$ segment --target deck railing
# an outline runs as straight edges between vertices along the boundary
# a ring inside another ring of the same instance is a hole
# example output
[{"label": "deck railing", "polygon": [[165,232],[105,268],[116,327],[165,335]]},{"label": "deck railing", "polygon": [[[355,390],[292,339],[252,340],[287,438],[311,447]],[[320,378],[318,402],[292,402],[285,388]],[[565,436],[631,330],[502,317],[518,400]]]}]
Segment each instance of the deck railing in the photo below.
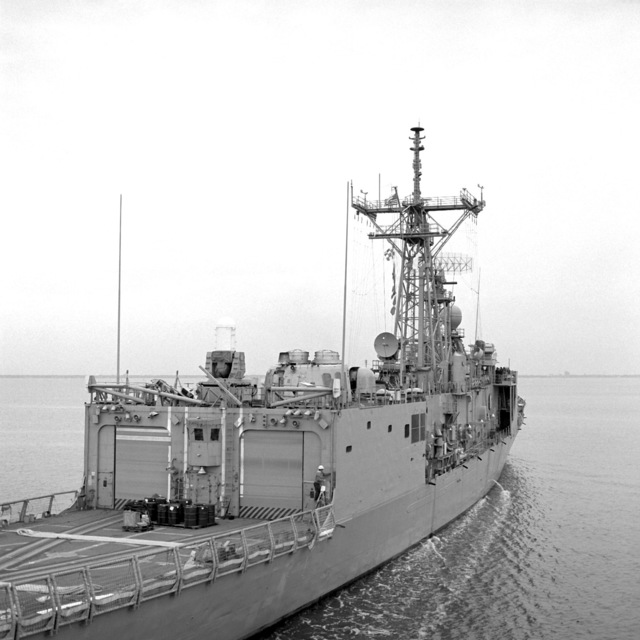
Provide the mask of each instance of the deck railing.
[{"label": "deck railing", "polygon": [[93,617],[117,609],[137,606],[145,601],[172,593],[179,594],[181,590],[205,582],[212,582],[228,574],[245,572],[253,566],[305,548],[311,549],[317,543],[332,536],[335,525],[333,505],[213,536],[207,539],[170,548],[155,549],[120,558],[10,583],[0,581],[0,640],[20,638],[47,632],[56,633],[60,628],[75,622],[90,622]]},{"label": "deck railing", "polygon": [[0,524],[4,526],[17,523],[27,523],[59,513],[71,507],[77,499],[78,491],[67,491],[65,492],[59,492],[43,496],[2,503],[0,505]]},{"label": "deck railing", "polygon": [[[380,200],[357,196],[352,197],[352,205],[357,209],[373,213],[380,212],[398,212],[414,203],[413,195],[405,197],[400,200],[395,194],[388,198]],[[483,202],[479,201],[474,197],[465,189],[460,191],[460,196],[450,196],[430,197],[422,198],[421,202],[426,209],[431,210],[474,209],[480,205],[484,206]]]}]

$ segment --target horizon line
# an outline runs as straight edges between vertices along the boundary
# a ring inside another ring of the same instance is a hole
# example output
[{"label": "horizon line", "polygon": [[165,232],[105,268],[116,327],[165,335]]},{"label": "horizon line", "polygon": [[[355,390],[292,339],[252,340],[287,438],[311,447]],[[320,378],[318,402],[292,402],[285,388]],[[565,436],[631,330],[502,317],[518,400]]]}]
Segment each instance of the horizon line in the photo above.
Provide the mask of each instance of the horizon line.
[{"label": "horizon line", "polygon": [[[603,373],[543,373],[522,373],[518,372],[518,378],[551,377],[560,378],[595,377],[640,377],[640,373],[617,374]],[[40,373],[18,374],[8,373],[10,374],[0,374],[0,378],[86,378],[92,375],[95,377],[103,378],[112,376],[115,374],[62,374]],[[161,376],[174,378],[175,374],[168,374],[130,374],[129,377],[136,378],[153,378]],[[180,374],[179,378],[203,378],[202,374]],[[249,373],[244,376],[249,377],[259,376],[265,374]]]}]

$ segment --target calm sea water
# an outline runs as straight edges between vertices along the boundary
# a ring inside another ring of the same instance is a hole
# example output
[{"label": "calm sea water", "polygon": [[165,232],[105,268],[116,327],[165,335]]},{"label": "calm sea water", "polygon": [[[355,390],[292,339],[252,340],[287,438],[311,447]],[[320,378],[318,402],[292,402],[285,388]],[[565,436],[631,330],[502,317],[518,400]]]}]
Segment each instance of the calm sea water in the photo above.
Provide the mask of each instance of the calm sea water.
[{"label": "calm sea water", "polygon": [[[340,640],[350,638],[447,639],[583,639],[635,640],[640,637],[640,510],[640,428],[636,413],[640,400],[640,378],[522,378],[520,393],[527,401],[527,422],[519,435],[500,482],[485,499],[434,538],[414,548],[376,572],[299,614],[264,636],[270,640]],[[82,479],[83,402],[87,399],[83,378],[0,378],[0,501],[79,487]]]}]

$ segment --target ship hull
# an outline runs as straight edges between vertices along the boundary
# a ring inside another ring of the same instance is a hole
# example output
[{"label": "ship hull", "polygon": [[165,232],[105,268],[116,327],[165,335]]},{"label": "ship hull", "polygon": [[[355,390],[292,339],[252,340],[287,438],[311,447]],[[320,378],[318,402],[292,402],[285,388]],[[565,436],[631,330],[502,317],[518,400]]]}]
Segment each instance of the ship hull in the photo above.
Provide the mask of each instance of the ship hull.
[{"label": "ship hull", "polygon": [[425,485],[349,519],[340,520],[331,538],[314,546],[248,569],[246,573],[222,576],[209,584],[202,584],[185,589],[178,595],[168,595],[142,603],[137,609],[125,609],[94,617],[90,624],[75,624],[65,628],[65,638],[74,639],[111,640],[115,637],[169,637],[175,635],[183,639],[213,637],[217,640],[239,640],[256,634],[377,568],[439,530],[462,514],[488,493],[500,476],[515,436],[506,436],[494,448],[434,479],[434,484]]}]

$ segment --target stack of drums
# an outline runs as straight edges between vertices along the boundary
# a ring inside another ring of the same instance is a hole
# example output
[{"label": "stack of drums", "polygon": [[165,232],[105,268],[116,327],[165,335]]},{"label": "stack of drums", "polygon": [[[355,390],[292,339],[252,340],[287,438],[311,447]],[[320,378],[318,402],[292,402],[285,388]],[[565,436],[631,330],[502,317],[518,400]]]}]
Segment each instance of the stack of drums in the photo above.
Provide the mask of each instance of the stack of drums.
[{"label": "stack of drums", "polygon": [[216,508],[215,504],[192,504],[192,500],[184,500],[169,503],[163,498],[155,498],[153,499],[145,499],[142,508],[149,511],[152,522],[157,522],[158,525],[173,526],[183,526],[186,528],[198,528],[216,525]]},{"label": "stack of drums", "polygon": [[147,510],[149,514],[150,519],[152,523],[159,523],[158,518],[158,513],[159,505],[166,503],[166,499],[161,497],[154,497],[150,498],[145,498],[144,501]]},{"label": "stack of drums", "polygon": [[157,524],[162,525],[169,525],[168,515],[169,509],[169,504],[165,503],[157,504],[157,518],[158,516]]}]

